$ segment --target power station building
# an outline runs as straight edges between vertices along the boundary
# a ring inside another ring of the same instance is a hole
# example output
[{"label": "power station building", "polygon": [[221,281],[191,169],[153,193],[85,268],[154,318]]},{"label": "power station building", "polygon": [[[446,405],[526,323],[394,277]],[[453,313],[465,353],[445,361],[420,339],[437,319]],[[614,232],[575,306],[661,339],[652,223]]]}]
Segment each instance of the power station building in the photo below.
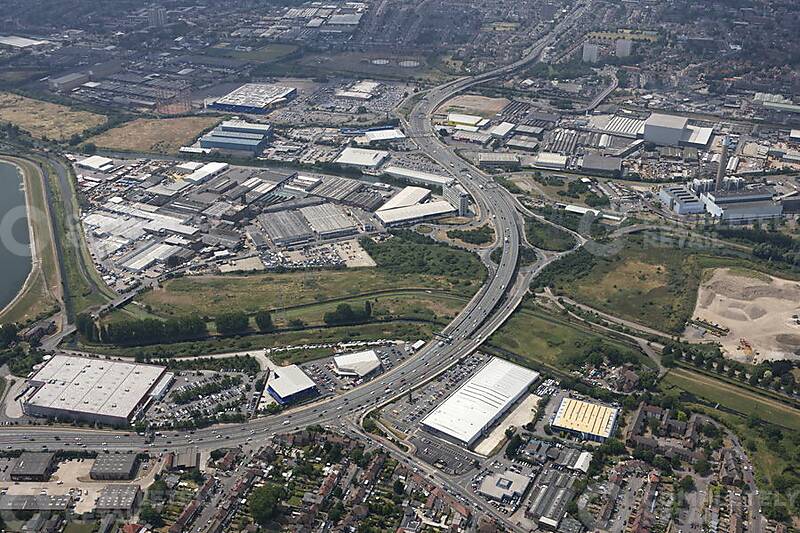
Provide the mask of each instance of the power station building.
[{"label": "power station building", "polygon": [[705,207],[703,203],[695,194],[684,186],[666,186],[661,189],[658,194],[659,198],[664,205],[676,214],[683,215],[701,214],[705,212]]}]

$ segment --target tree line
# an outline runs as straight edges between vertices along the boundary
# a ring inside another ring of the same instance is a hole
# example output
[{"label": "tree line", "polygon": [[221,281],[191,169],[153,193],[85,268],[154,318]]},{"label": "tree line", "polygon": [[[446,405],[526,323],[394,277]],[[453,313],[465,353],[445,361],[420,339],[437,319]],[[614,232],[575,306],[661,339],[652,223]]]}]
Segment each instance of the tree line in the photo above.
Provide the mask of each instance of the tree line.
[{"label": "tree line", "polygon": [[[163,320],[155,318],[127,319],[104,323],[98,322],[90,315],[83,313],[76,316],[76,327],[79,333],[90,342],[124,345],[141,345],[176,342],[206,338],[209,334],[207,322],[197,314]],[[213,320],[217,331],[220,335],[226,336],[244,333],[250,330],[250,318],[248,314],[240,311],[234,311],[217,315]],[[264,334],[275,330],[270,311],[260,310],[254,316],[256,327]]]}]

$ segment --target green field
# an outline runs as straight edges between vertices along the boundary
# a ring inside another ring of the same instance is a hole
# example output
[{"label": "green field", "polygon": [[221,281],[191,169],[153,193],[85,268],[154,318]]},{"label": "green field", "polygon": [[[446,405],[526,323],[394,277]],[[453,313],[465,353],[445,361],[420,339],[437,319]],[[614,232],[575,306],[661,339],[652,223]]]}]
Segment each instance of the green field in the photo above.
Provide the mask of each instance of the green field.
[{"label": "green field", "polygon": [[[508,321],[494,334],[488,339],[487,344],[516,354],[535,365],[541,365],[560,370],[568,369],[567,360],[578,353],[602,335],[585,329],[581,324],[553,315],[541,310],[522,307],[516,311]],[[604,338],[609,343],[628,351],[636,351],[628,346],[616,341]],[[641,360],[646,366],[652,364],[650,360],[643,356]]]},{"label": "green field", "polygon": [[619,252],[608,256],[593,254],[583,249],[547,267],[536,281],[540,285],[550,285],[556,294],[565,295],[579,302],[621,318],[647,325],[669,333],[680,333],[694,310],[699,285],[705,269],[739,264],[749,268],[753,264],[740,253],[731,256],[709,255],[704,251],[677,247],[669,240],[662,246],[648,242],[642,237],[632,237]]},{"label": "green field", "polygon": [[576,243],[574,237],[565,231],[549,224],[544,223],[533,217],[525,217],[525,235],[528,242],[534,246],[545,250],[556,251],[564,251],[572,249]]},{"label": "green field", "polygon": [[280,60],[292,54],[298,50],[298,46],[293,45],[274,43],[255,49],[249,51],[243,50],[238,50],[222,47],[211,47],[206,49],[204,53],[210,56],[221,57],[262,63],[266,63]]},{"label": "green field", "polygon": [[[355,298],[360,295],[377,296],[377,291],[398,291],[404,289],[424,289],[460,292],[466,296],[472,295],[473,286],[465,287],[440,276],[431,276],[415,274],[399,275],[372,268],[325,271],[216,276],[184,277],[167,281],[159,288],[145,293],[137,299],[149,313],[163,318],[194,313],[212,317],[221,312],[237,309],[249,313],[264,309],[281,309],[316,303],[327,303],[335,307],[330,300]],[[292,319],[303,311],[291,310],[286,314],[293,313]],[[322,305],[319,310],[320,317],[326,309]]]},{"label": "green field", "polygon": [[771,399],[734,385],[697,373],[681,368],[673,368],[664,379],[664,384],[676,387],[684,391],[733,410],[746,416],[756,416],[763,421],[795,430],[800,430],[800,411],[777,400]]},{"label": "green field", "polygon": [[798,279],[798,273],[781,270],[768,263],[756,260],[739,251],[731,250],[695,249],[675,246],[673,238],[666,238],[665,246],[649,244],[644,238],[637,237],[629,240],[618,254],[608,257],[582,252],[569,260],[582,260],[589,269],[569,267],[548,281],[554,285],[555,292],[615,316],[643,324],[670,333],[680,333],[694,311],[699,285],[709,269],[732,267],[749,271],[752,276],[771,274],[791,279]]}]

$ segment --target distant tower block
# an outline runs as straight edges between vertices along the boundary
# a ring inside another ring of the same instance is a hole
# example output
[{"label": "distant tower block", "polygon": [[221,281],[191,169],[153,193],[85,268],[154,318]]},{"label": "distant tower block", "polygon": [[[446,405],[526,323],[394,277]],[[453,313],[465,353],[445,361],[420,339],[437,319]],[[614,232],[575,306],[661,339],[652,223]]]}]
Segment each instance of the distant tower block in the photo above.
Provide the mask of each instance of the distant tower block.
[{"label": "distant tower block", "polygon": [[582,54],[582,58],[583,62],[592,63],[597,63],[599,59],[599,45],[591,43],[584,43],[583,48]]},{"label": "distant tower block", "polygon": [[632,53],[632,48],[633,42],[628,39],[618,39],[615,43],[615,53],[616,57],[621,58],[629,57]]},{"label": "distant tower block", "polygon": [[725,136],[722,141],[722,150],[718,164],[717,173],[716,172],[715,190],[722,190],[724,178],[726,173],[728,160],[728,147],[729,141],[727,136]]}]

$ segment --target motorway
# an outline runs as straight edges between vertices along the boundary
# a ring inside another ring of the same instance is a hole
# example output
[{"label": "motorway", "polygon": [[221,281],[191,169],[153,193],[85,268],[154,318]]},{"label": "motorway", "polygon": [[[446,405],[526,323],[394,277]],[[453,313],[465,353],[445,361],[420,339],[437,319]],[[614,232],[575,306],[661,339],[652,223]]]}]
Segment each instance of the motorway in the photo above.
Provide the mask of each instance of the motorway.
[{"label": "motorway", "polygon": [[[531,279],[546,266],[564,254],[540,254],[537,263],[525,269],[519,269],[519,249],[522,244],[523,224],[516,199],[488,176],[463,160],[439,140],[435,133],[432,121],[434,112],[449,98],[477,84],[509,74],[537,60],[544,49],[555,41],[589,6],[580,6],[570,15],[566,15],[548,34],[533,45],[526,57],[514,63],[477,76],[458,79],[427,91],[414,108],[405,124],[407,135],[417,143],[420,149],[450,172],[472,195],[482,218],[490,219],[495,228],[498,245],[504,249],[499,265],[490,265],[488,280],[455,319],[433,340],[405,362],[366,384],[339,396],[245,423],[187,431],[172,431],[156,436],[151,444],[137,433],[47,426],[0,426],[0,449],[51,450],[168,451],[194,446],[207,451],[222,446],[258,444],[259,438],[283,431],[299,429],[311,424],[350,427],[353,418],[362,418],[365,414],[426,383],[476,349],[509,318],[527,292]],[[445,483],[475,504],[475,496],[465,489],[450,485]],[[404,459],[427,471],[431,468],[406,454]],[[508,520],[485,505],[479,506],[504,521]],[[444,479],[440,474],[431,471],[429,475]],[[390,450],[394,454],[403,454],[398,450]]]}]

